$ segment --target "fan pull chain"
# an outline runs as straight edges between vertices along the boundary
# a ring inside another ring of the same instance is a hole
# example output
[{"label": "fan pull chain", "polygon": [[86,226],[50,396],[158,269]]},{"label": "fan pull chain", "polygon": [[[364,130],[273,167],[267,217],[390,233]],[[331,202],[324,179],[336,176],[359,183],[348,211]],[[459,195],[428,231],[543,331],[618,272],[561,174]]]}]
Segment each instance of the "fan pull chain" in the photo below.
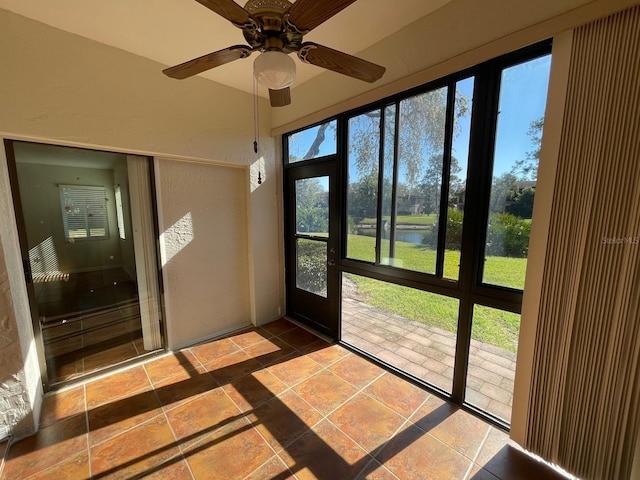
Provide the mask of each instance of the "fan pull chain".
[{"label": "fan pull chain", "polygon": [[[259,108],[258,85],[257,80],[254,76],[253,83],[254,105],[254,140],[253,145],[254,153],[258,154],[258,148],[259,126]],[[262,184],[263,179],[259,166],[258,179],[258,185]]]}]

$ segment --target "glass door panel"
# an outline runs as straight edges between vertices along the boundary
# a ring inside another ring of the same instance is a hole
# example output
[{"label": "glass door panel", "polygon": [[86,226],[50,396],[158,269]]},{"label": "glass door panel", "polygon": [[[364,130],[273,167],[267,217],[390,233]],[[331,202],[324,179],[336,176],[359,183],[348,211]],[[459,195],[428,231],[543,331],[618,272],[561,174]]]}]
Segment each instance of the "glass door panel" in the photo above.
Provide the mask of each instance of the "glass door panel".
[{"label": "glass door panel", "polygon": [[482,283],[522,290],[524,283],[541,141],[551,59],[550,54],[542,57],[504,69],[501,76],[499,107],[493,164],[493,168]]},{"label": "glass door panel", "polygon": [[46,370],[43,380],[46,388],[77,379],[162,348],[160,299],[157,272],[149,160],[143,157],[21,142],[9,142],[7,150],[15,167],[11,172],[15,203],[20,205],[19,231],[32,314],[42,364]]},{"label": "glass door panel", "polygon": [[287,266],[288,277],[287,286],[287,309],[289,314],[300,319],[321,332],[333,336],[337,335],[337,301],[334,296],[337,290],[336,271],[335,265],[337,256],[333,236],[335,228],[332,210],[335,200],[332,185],[335,180],[333,161],[308,166],[301,162],[286,171],[285,186],[291,206],[287,221],[289,225]]}]

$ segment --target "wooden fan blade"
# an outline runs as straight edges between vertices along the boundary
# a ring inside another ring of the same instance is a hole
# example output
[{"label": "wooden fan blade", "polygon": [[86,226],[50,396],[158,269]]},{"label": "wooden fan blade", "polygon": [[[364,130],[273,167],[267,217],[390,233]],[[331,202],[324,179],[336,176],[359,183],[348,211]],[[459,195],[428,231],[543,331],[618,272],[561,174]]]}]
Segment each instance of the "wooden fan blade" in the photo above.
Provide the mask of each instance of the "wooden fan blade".
[{"label": "wooden fan blade", "polygon": [[298,53],[299,58],[303,61],[329,70],[371,83],[375,82],[382,77],[386,70],[386,68],[351,55],[320,45],[310,42],[304,42]]},{"label": "wooden fan blade", "polygon": [[238,26],[242,26],[251,22],[251,16],[247,11],[232,0],[195,0],[199,3]]},{"label": "wooden fan blade", "polygon": [[296,2],[291,6],[287,12],[289,15],[289,22],[295,26],[299,31],[309,31],[315,28],[347,7],[357,0],[296,0]]},{"label": "wooden fan blade", "polygon": [[280,107],[285,106],[291,103],[290,87],[284,87],[286,88],[275,90],[269,89],[270,102],[272,107]]},{"label": "wooden fan blade", "polygon": [[171,67],[163,70],[164,74],[172,78],[179,79],[184,79],[213,68],[243,58],[250,56],[253,50],[250,47],[242,45],[237,45],[199,57],[176,66]]}]

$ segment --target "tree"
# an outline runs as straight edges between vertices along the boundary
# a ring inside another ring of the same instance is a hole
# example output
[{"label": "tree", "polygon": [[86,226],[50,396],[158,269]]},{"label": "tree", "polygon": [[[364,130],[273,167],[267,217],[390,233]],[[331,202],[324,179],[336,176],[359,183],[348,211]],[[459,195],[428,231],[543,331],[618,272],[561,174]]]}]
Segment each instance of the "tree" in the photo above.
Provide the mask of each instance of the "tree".
[{"label": "tree", "polygon": [[516,192],[513,197],[513,203],[507,205],[505,211],[511,214],[524,219],[532,219],[532,214],[534,201],[535,189],[534,187],[528,187]]},{"label": "tree", "polygon": [[[419,189],[423,197],[423,212],[427,214],[435,213],[439,211],[442,178],[443,162],[443,158],[441,154],[431,156],[427,161],[423,178],[421,183]],[[458,161],[455,157],[451,157],[450,170],[450,181],[449,198],[463,188],[463,181],[457,176],[461,171]]]},{"label": "tree", "polygon": [[517,178],[512,173],[506,172],[501,175],[501,176],[493,178],[490,200],[490,213],[501,213],[505,211],[506,201],[512,197],[517,190]]},{"label": "tree", "polygon": [[328,198],[327,193],[318,179],[312,178],[307,178],[296,183],[296,227],[298,232],[328,232]]},{"label": "tree", "polygon": [[525,159],[521,159],[516,161],[511,171],[511,173],[523,181],[530,180],[535,180],[537,177],[537,171],[539,162],[541,147],[542,133],[544,122],[544,116],[531,122],[527,134],[531,140],[531,143],[533,148],[525,154]]}]

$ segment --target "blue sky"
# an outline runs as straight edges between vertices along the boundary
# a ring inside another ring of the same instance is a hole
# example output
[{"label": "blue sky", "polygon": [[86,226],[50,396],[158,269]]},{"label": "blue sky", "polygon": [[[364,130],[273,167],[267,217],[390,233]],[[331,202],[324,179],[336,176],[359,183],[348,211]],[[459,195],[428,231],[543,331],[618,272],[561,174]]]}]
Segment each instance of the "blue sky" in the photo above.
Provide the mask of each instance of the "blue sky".
[{"label": "blue sky", "polygon": [[[534,148],[528,133],[531,122],[543,116],[546,102],[551,55],[549,55],[504,70],[502,78],[494,160],[494,177],[510,171],[516,161],[525,158],[527,153]],[[470,119],[473,93],[473,78],[459,81],[456,89],[470,100],[467,115],[457,120],[459,128],[453,144],[453,153],[463,170],[460,174],[461,179],[465,177],[468,152]],[[304,155],[315,137],[318,126],[290,137],[290,154],[299,157]],[[327,138],[320,148],[321,155],[335,154],[335,129],[326,129]]]}]

